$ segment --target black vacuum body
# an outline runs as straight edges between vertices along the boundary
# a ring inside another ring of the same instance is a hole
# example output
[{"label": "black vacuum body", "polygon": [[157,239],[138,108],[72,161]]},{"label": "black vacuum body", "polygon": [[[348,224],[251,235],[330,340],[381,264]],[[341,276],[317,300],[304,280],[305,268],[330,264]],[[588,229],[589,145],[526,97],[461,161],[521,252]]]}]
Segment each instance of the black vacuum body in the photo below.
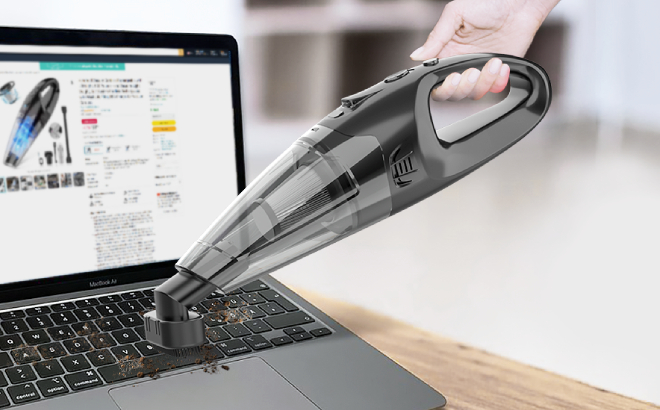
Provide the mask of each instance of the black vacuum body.
[{"label": "black vacuum body", "polygon": [[[368,89],[342,99],[341,105],[309,130],[252,182],[175,264],[179,273],[155,290],[156,310],[145,315],[146,338],[169,354],[185,353],[204,342],[202,317],[188,310],[217,288],[226,293],[412,206],[464,177],[508,149],[531,131],[541,120],[551,104],[551,88],[548,76],[540,66],[518,57],[490,54],[475,54],[427,61],[420,65],[394,74]],[[474,67],[482,68],[494,56],[511,67],[509,95],[501,102],[468,118],[436,131],[433,125],[429,104],[430,93],[450,74]]]},{"label": "black vacuum body", "polygon": [[49,120],[57,104],[59,98],[60,90],[59,84],[57,80],[53,78],[49,78],[41,81],[30,92],[25,99],[17,117],[10,135],[5,155],[4,164],[13,167],[17,167],[25,155]]}]

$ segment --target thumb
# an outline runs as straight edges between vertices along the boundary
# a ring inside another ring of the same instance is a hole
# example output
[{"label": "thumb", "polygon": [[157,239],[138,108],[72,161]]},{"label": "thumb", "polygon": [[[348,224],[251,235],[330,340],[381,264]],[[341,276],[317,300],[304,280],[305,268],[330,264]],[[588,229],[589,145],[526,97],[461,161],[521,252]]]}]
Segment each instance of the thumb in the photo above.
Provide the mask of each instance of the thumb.
[{"label": "thumb", "polygon": [[422,60],[437,57],[446,44],[449,42],[461,25],[461,17],[457,12],[453,4],[449,2],[444,8],[440,18],[429,35],[424,45],[413,52],[410,56],[412,60]]}]

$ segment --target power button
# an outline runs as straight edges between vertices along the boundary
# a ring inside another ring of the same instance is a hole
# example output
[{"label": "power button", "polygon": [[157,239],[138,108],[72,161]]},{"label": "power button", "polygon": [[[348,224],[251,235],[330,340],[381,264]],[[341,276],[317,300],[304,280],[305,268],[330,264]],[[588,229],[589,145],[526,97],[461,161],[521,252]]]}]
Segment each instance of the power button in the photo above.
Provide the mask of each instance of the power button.
[{"label": "power button", "polygon": [[434,58],[427,60],[423,62],[423,66],[427,67],[430,66],[434,66],[438,64],[439,60],[438,58]]},{"label": "power button", "polygon": [[406,69],[389,76],[384,80],[386,84],[397,80],[407,75],[409,71],[410,70]]}]

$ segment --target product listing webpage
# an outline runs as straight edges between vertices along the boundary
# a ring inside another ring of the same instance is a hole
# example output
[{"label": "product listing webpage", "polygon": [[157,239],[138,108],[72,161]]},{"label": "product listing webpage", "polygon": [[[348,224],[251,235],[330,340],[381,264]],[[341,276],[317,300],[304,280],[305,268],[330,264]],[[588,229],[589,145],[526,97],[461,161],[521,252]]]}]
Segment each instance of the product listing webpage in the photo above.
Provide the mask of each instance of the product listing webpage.
[{"label": "product listing webpage", "polygon": [[2,232],[4,271],[1,282],[10,282],[178,259],[237,194],[235,149],[230,64],[29,61],[0,61],[0,112],[0,138],[6,132],[7,144],[0,170],[0,207],[4,214]]}]

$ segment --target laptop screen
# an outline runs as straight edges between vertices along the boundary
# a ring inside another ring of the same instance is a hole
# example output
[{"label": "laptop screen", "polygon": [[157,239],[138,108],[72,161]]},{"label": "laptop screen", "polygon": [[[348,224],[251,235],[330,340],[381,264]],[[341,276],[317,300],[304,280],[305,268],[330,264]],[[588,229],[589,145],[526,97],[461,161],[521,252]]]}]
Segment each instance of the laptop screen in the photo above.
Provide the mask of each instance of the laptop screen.
[{"label": "laptop screen", "polygon": [[1,284],[178,259],[230,202],[237,193],[236,162],[231,84],[230,51],[221,49],[125,48],[0,45],[0,151],[0,229],[3,267],[0,276]]}]

